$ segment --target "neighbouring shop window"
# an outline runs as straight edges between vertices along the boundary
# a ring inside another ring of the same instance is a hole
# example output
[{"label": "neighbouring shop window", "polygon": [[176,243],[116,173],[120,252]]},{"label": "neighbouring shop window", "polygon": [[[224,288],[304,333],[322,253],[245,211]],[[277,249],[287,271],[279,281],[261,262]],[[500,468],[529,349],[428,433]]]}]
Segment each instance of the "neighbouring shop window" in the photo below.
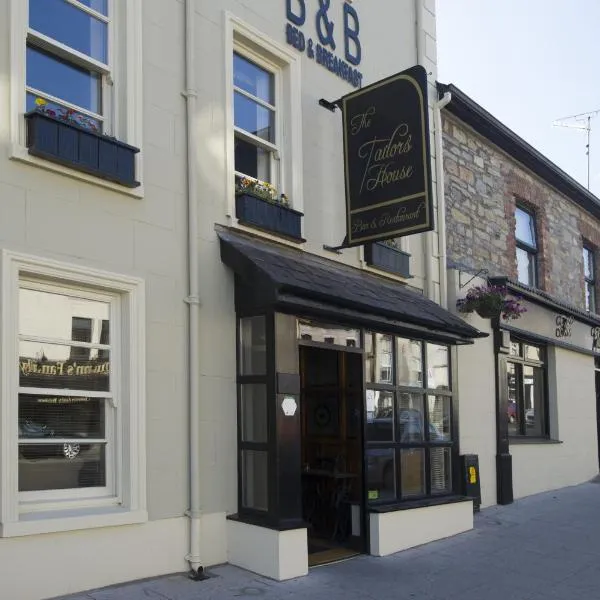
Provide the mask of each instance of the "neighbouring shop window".
[{"label": "neighbouring shop window", "polygon": [[518,281],[526,285],[534,287],[537,285],[537,253],[536,226],[534,214],[522,207],[517,206],[515,212],[516,229],[515,233],[516,243],[516,252],[518,276]]},{"label": "neighbouring shop window", "polygon": [[595,255],[594,251],[590,246],[584,245],[583,250],[584,278],[585,306],[586,311],[596,312],[595,265]]},{"label": "neighbouring shop window", "polygon": [[[18,343],[19,355],[18,422],[18,487],[22,501],[56,498],[58,490],[88,490],[90,494],[105,495],[115,493],[115,440],[118,406],[111,377],[113,354],[108,332],[112,317],[112,304],[109,298],[95,298],[66,289],[59,289],[32,282],[22,282],[19,291]],[[104,323],[105,336],[100,340]]]},{"label": "neighbouring shop window", "polygon": [[262,316],[239,318],[238,386],[239,396],[239,476],[241,508],[254,511],[268,512],[268,457],[267,376],[267,348],[266,318]]},{"label": "neighbouring shop window", "polygon": [[507,412],[509,436],[523,436],[544,437],[548,433],[546,421],[547,413],[547,399],[545,389],[545,353],[542,347],[518,340],[511,340],[510,352],[507,362],[506,372],[508,395],[508,408]]},{"label": "neighbouring shop window", "polygon": [[453,395],[451,389],[449,349],[445,346],[368,331],[365,335],[366,413],[366,451],[368,498],[371,503],[396,502],[452,493],[452,476],[455,433],[452,428]]},{"label": "neighbouring shop window", "polygon": [[257,58],[253,60],[236,51],[233,56],[233,82],[235,169],[236,178],[247,177],[269,183],[277,189],[281,186],[279,180],[280,149],[278,141],[277,120],[276,79],[275,70]]}]

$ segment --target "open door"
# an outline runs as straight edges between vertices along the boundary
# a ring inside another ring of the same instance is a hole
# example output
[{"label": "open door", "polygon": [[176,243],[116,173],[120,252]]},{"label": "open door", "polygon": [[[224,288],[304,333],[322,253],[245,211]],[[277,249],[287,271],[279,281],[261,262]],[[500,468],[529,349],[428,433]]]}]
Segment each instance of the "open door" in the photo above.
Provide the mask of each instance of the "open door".
[{"label": "open door", "polygon": [[362,355],[333,349],[300,347],[301,373],[302,461],[303,516],[308,525],[308,549],[310,566],[339,560],[365,551],[366,543],[364,520],[362,413],[363,381]]}]

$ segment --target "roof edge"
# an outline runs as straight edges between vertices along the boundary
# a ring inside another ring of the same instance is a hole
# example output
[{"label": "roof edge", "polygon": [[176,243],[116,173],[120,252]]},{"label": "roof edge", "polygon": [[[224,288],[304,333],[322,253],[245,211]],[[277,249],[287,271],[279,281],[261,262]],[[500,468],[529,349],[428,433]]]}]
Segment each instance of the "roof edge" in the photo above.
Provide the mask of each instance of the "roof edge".
[{"label": "roof edge", "polygon": [[478,104],[455,85],[436,82],[436,86],[440,97],[449,91],[452,97],[450,102],[444,109],[472,127],[478,133],[487,139],[537,175],[557,190],[596,218],[600,218],[600,199],[593,194],[531,145]]}]

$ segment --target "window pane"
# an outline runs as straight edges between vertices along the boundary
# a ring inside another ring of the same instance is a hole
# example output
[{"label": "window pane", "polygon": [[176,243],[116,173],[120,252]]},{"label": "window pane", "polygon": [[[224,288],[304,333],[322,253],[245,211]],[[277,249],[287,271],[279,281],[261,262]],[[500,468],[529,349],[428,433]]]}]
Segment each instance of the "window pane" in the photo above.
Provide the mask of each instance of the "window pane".
[{"label": "window pane", "polygon": [[244,507],[266,511],[268,510],[268,454],[264,451],[242,450],[242,503]]},{"label": "window pane", "polygon": [[430,448],[431,478],[431,493],[436,494],[449,493],[452,491],[451,462],[451,448]]},{"label": "window pane", "polygon": [[516,239],[535,248],[536,247],[535,232],[535,223],[533,215],[517,207],[515,212],[516,224]]},{"label": "window pane", "polygon": [[105,444],[93,444],[66,443],[62,444],[19,444],[19,462],[18,487],[21,492],[29,491],[52,490],[106,486],[106,469]]},{"label": "window pane", "polygon": [[98,73],[94,73],[61,60],[53,56],[28,45],[26,55],[27,85],[63,100],[98,114],[102,114],[101,97],[101,77]]},{"label": "window pane", "polygon": [[446,390],[450,389],[449,362],[449,354],[448,347],[439,345],[427,344],[427,365],[428,373],[427,382],[427,387],[433,389],[442,389]]},{"label": "window pane", "polygon": [[544,417],[543,400],[543,369],[524,365],[523,370],[523,399],[525,414],[525,434],[532,436],[542,436],[545,432],[543,422]]},{"label": "window pane", "polygon": [[67,397],[44,395],[35,395],[19,394],[19,440],[25,440],[55,438],[100,439],[105,438],[105,415],[106,399],[91,399],[84,397]]},{"label": "window pane", "polygon": [[394,500],[396,495],[395,453],[393,449],[369,449],[366,451],[367,461],[367,481],[368,501],[389,500]]},{"label": "window pane", "polygon": [[401,471],[401,498],[407,498],[417,496],[421,496],[425,494],[425,470],[424,449],[420,448],[412,449],[400,449]]},{"label": "window pane", "polygon": [[593,283],[585,282],[585,306],[586,310],[590,311],[595,312],[596,305],[595,298],[595,288]]},{"label": "window pane", "polygon": [[[23,335],[57,339],[68,341],[88,341],[94,343],[107,343],[100,340],[104,320],[108,321],[110,307],[108,303],[30,289],[20,288],[19,293],[19,333]],[[73,334],[80,335],[79,325],[83,326],[81,321],[75,319],[83,319],[91,321],[91,338],[87,339],[80,339]]]},{"label": "window pane", "polygon": [[266,375],[266,324],[265,317],[260,316],[245,318],[240,319],[240,375]]},{"label": "window pane", "polygon": [[540,361],[542,360],[541,348],[526,344],[524,345],[525,359]]},{"label": "window pane", "polygon": [[583,247],[583,255],[584,271],[584,275],[586,279],[594,279],[593,253],[588,247]]},{"label": "window pane", "polygon": [[451,398],[444,396],[428,396],[429,435],[429,440],[433,442],[447,441],[451,441]]},{"label": "window pane", "polygon": [[242,431],[242,441],[255,442],[259,443],[268,441],[267,425],[267,397],[266,384],[243,384],[241,387],[241,409]]},{"label": "window pane", "polygon": [[108,0],[78,0],[83,4],[96,11],[108,17],[108,11],[107,4]]},{"label": "window pane", "polygon": [[511,341],[510,344],[510,355],[513,356],[521,356],[522,348],[520,343],[519,342]]},{"label": "window pane", "polygon": [[534,256],[521,248],[517,248],[516,254],[517,256],[518,281],[526,285],[533,286],[535,285],[535,265]]},{"label": "window pane", "polygon": [[424,440],[423,396],[419,394],[400,393],[398,403],[398,430],[396,442],[407,443],[420,442]]},{"label": "window pane", "polygon": [[376,362],[375,369],[375,381],[378,383],[393,384],[393,338],[391,335],[379,334],[375,334],[375,358]]},{"label": "window pane", "polygon": [[[348,347],[360,348],[361,344],[360,337],[360,330],[352,328],[345,328],[338,325],[328,324],[324,324],[298,319],[298,331],[297,335],[299,340],[308,340],[318,342],[325,342]],[[327,342],[328,338],[332,341]]]},{"label": "window pane", "polygon": [[517,388],[516,365],[510,362],[507,362],[507,376],[508,398],[508,407],[507,411],[508,425],[508,431],[509,435],[519,435],[519,416],[518,403]]},{"label": "window pane", "polygon": [[271,183],[271,153],[249,142],[245,141],[238,137],[235,137],[234,147],[235,153],[235,171],[239,172],[252,178]]},{"label": "window pane", "polygon": [[234,95],[234,122],[235,126],[260,138],[274,143],[275,139],[274,120],[274,112],[236,92]]},{"label": "window pane", "polygon": [[366,436],[368,441],[393,441],[394,437],[393,418],[394,411],[393,407],[394,403],[394,392],[370,390],[366,391]]},{"label": "window pane", "polygon": [[397,341],[397,379],[399,385],[421,387],[423,386],[422,365],[422,344],[420,341],[398,338]]},{"label": "window pane", "polygon": [[234,66],[234,85],[244,90],[270,104],[274,106],[274,78],[273,74],[265,70],[238,54],[234,54],[233,60]]},{"label": "window pane", "polygon": [[[64,0],[29,0],[29,24],[32,29],[95,59],[103,63],[107,64],[108,25]],[[87,4],[105,4],[106,0],[103,2],[91,2]],[[106,12],[106,8],[101,6]]]},{"label": "window pane", "polygon": [[[101,132],[103,127],[102,121],[90,117],[82,113],[76,111],[68,114],[70,121],[88,130],[95,132]],[[67,120],[66,116],[69,109],[57,103],[46,101],[45,112],[50,116],[63,120]],[[32,111],[38,108],[35,102],[39,96],[28,92],[26,95],[26,112]]]},{"label": "window pane", "polygon": [[19,344],[19,385],[23,387],[33,387],[98,391],[109,391],[110,363],[110,357],[99,357],[97,349],[80,349],[80,355],[85,350],[90,353],[88,359],[82,359],[72,360],[71,355],[71,346],[22,341]]}]

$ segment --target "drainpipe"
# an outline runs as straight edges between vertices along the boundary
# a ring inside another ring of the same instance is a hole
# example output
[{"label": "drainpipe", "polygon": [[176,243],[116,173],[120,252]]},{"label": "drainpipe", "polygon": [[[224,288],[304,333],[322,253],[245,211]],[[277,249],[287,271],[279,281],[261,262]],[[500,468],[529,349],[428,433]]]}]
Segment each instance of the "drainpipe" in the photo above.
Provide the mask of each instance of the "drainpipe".
[{"label": "drainpipe", "polygon": [[[424,292],[427,297],[434,300],[434,290],[431,264],[433,259],[432,255],[431,238],[432,233],[426,232],[421,235],[422,250],[424,259],[423,264],[424,288]],[[415,0],[414,5],[416,18],[415,22],[416,40],[417,64],[425,66],[424,45],[424,38],[422,28],[422,0]]]},{"label": "drainpipe", "polygon": [[199,314],[200,310],[199,287],[198,203],[196,195],[197,188],[196,134],[194,124],[196,109],[197,91],[195,87],[195,42],[194,27],[195,13],[194,8],[195,0],[185,0],[185,90],[183,94],[186,101],[187,175],[187,191],[188,249],[188,295],[186,301],[189,311],[188,325],[189,329],[188,350],[189,354],[188,373],[190,454],[189,458],[190,504],[187,514],[190,524],[190,538],[189,552],[185,558],[189,562],[192,579],[203,579],[203,570],[200,557],[201,516],[200,487],[200,436],[199,425],[200,421],[199,364]]},{"label": "drainpipe", "polygon": [[451,101],[452,97],[450,92],[445,92],[443,98],[436,103],[434,109],[434,129],[436,161],[436,182],[437,214],[439,245],[440,250],[439,255],[440,283],[440,303],[443,308],[447,308],[447,292],[448,284],[446,262],[447,258],[446,239],[445,191],[444,182],[443,153],[443,136],[441,110]]}]

